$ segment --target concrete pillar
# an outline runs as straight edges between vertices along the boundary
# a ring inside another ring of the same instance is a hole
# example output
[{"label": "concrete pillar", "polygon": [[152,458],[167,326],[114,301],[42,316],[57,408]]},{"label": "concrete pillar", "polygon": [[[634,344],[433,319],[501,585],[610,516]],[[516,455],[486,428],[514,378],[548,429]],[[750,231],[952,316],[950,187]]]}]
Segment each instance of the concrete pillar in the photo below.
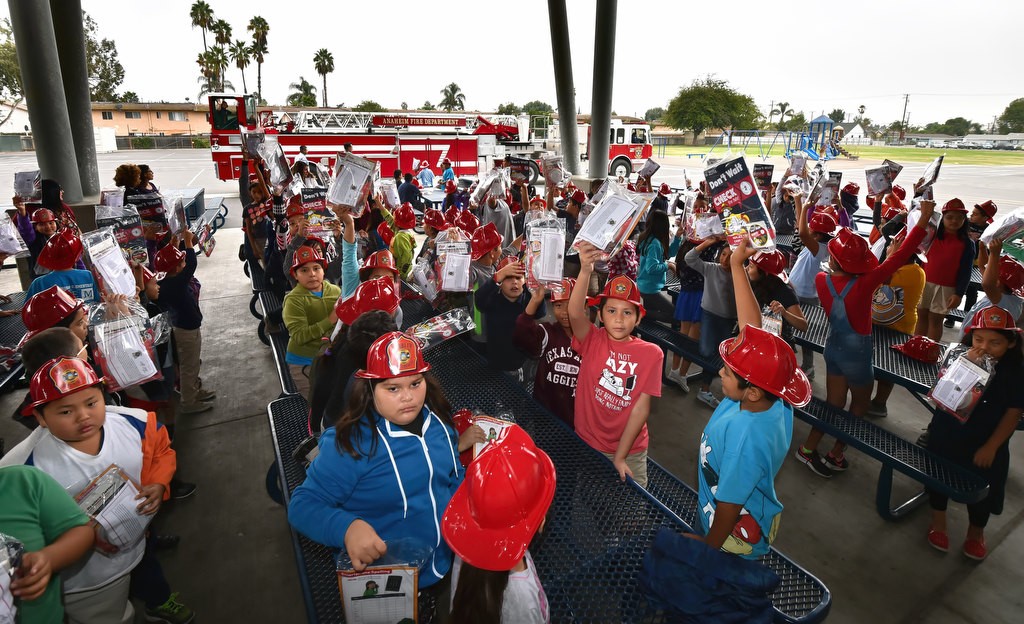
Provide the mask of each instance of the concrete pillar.
[{"label": "concrete pillar", "polygon": [[579,174],[580,163],[575,94],[566,5],[565,0],[548,0],[549,20],[559,123],[560,138],[563,157],[568,171],[573,174]]},{"label": "concrete pillar", "polygon": [[87,197],[98,196],[100,189],[92,116],[82,9],[80,0],[50,0],[50,4],[65,96],[83,194]]},{"label": "concrete pillar", "polygon": [[593,82],[591,113],[591,128],[589,146],[589,172],[591,178],[606,178],[608,171],[608,153],[613,84],[613,78],[617,8],[617,0],[596,0],[596,13]]},{"label": "concrete pillar", "polygon": [[63,187],[66,201],[70,203],[82,200],[82,184],[75,157],[74,142],[66,101],[50,6],[48,0],[8,0],[12,27],[17,46],[17,52],[33,135],[37,161],[43,177],[57,180]]}]

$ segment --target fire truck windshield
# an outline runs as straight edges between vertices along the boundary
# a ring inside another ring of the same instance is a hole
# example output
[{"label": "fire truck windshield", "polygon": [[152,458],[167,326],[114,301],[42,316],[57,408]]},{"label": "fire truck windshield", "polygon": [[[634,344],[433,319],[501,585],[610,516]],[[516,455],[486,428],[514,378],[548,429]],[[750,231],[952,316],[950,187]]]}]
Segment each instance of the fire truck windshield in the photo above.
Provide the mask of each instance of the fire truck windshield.
[{"label": "fire truck windshield", "polygon": [[212,125],[215,130],[239,130],[236,99],[224,97],[222,98],[211,98],[212,118]]}]

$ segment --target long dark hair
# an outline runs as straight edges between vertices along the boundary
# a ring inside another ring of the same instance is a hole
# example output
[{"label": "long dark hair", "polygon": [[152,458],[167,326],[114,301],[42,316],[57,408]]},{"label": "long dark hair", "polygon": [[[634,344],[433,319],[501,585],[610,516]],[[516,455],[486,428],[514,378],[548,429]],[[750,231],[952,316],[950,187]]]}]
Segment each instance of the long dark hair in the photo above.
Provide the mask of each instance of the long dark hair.
[{"label": "long dark hair", "polygon": [[[347,453],[357,460],[363,455],[370,456],[375,453],[379,436],[376,426],[378,417],[373,406],[373,392],[378,380],[360,379],[356,378],[348,404],[336,423],[336,444],[339,451]],[[428,372],[423,375],[427,385],[425,405],[448,426],[454,430],[454,423],[451,417],[451,407],[436,379]],[[369,448],[365,446],[366,441],[362,438],[369,435]],[[369,429],[368,434],[362,430]]]},{"label": "long dark hair", "polygon": [[496,623],[501,621],[501,617],[504,592],[507,586],[510,572],[482,570],[463,561],[459,573],[458,584],[454,591],[451,615],[452,624]]},{"label": "long dark hair", "polygon": [[[971,242],[969,235],[969,227],[970,223],[966,214],[963,223],[956,233],[958,238],[965,243]],[[936,233],[936,239],[944,239],[945,235],[945,229],[944,224],[940,223],[940,227],[937,228]]]},{"label": "long dark hair", "polygon": [[757,302],[762,307],[770,303],[775,298],[774,294],[779,288],[789,288],[778,276],[767,273],[759,267],[758,268],[761,277],[755,281],[751,280],[751,286]]},{"label": "long dark hair", "polygon": [[45,208],[57,213],[62,210],[63,204],[60,196],[62,189],[59,183],[51,179],[42,179],[40,185],[40,204]]},{"label": "long dark hair", "polygon": [[642,256],[646,249],[652,239],[657,240],[661,243],[663,258],[668,259],[669,239],[669,223],[667,213],[656,209],[649,214],[645,229],[638,240],[637,247],[638,254]]}]

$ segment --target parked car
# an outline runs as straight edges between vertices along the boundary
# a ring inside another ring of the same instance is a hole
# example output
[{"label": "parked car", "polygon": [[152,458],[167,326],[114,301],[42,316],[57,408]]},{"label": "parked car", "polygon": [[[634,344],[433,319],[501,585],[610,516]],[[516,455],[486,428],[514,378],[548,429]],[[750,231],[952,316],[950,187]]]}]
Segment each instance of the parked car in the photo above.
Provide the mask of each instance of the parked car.
[{"label": "parked car", "polygon": [[916,147],[921,148],[925,148],[929,147],[929,141],[926,139],[919,139],[916,143]]},{"label": "parked car", "polygon": [[930,143],[930,147],[935,148],[947,148],[947,143],[943,140],[931,140]]},{"label": "parked car", "polygon": [[977,143],[972,141],[961,141],[957,147],[960,149],[977,149],[981,146]]},{"label": "parked car", "polygon": [[985,141],[980,144],[981,149],[994,149],[994,145],[993,143],[989,141]]}]

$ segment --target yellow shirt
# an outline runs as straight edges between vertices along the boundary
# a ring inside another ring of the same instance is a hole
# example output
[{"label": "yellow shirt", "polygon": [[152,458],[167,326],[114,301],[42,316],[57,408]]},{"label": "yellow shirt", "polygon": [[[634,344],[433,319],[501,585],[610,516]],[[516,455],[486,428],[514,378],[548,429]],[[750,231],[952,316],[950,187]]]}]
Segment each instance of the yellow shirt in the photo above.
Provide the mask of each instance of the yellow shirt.
[{"label": "yellow shirt", "polygon": [[[892,329],[908,334],[913,334],[918,320],[917,309],[920,304],[926,280],[925,271],[919,264],[905,264],[894,273],[888,284],[894,290],[902,289],[902,297],[897,297],[896,301],[891,302],[891,307],[896,308],[902,307],[902,316],[898,321],[888,324],[875,321],[878,325],[886,325]],[[874,310],[874,318],[878,319],[878,298],[876,297]],[[887,313],[899,316],[894,309]]]}]

